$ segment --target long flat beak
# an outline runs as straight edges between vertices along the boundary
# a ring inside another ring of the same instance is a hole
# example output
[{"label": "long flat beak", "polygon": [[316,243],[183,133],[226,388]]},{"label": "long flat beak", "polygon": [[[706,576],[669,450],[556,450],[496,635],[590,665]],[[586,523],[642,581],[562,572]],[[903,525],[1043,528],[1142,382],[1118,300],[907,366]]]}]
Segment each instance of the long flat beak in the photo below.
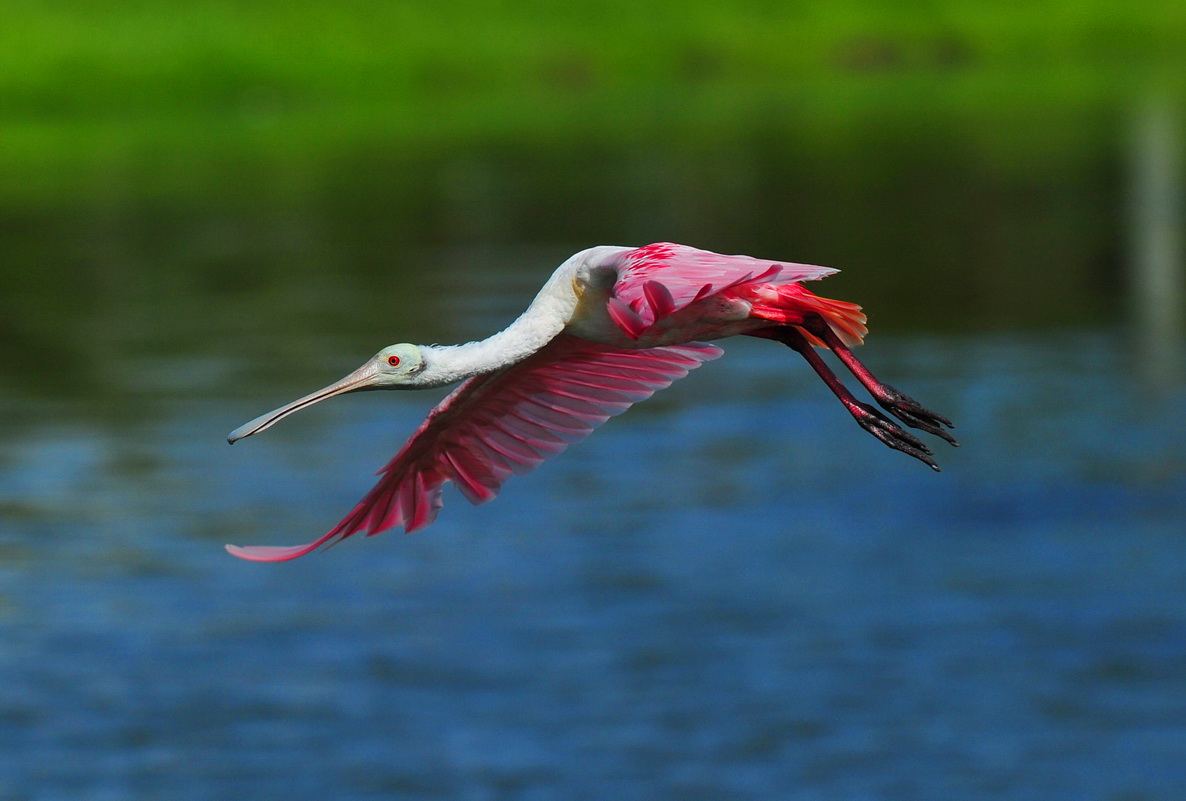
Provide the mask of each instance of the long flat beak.
[{"label": "long flat beak", "polygon": [[349,392],[373,388],[376,383],[375,379],[378,372],[378,364],[372,360],[344,378],[324,388],[258,417],[234,430],[228,436],[228,443],[233,444],[237,441],[267,429],[277,422],[293,413],[326,399]]}]

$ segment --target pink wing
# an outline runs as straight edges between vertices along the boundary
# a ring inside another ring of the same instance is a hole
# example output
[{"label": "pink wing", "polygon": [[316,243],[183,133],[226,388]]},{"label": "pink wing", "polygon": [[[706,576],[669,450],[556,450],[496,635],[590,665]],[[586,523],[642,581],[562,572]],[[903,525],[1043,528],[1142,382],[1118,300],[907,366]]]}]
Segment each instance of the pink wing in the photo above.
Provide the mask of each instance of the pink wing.
[{"label": "pink wing", "polygon": [[719,357],[722,352],[717,346],[695,342],[659,348],[633,350],[600,345],[562,334],[534,355],[507,370],[469,378],[430,412],[426,420],[382,471],[383,478],[334,529],[310,544],[292,547],[226,546],[232,555],[255,561],[284,561],[304,555],[330,541],[338,541],[361,531],[370,536],[398,525],[410,532],[433,523],[442,505],[442,487],[449,480],[475,505],[492,499],[511,473],[525,473],[589,434],[601,423],[681,378],[702,363]]},{"label": "pink wing", "polygon": [[757,285],[785,286],[807,280],[815,280],[837,273],[835,269],[813,265],[762,260],[742,255],[723,255],[678,244],[656,243],[626,252],[619,257],[618,278],[608,305],[610,316],[630,336],[636,338],[657,320],[704,298]]}]

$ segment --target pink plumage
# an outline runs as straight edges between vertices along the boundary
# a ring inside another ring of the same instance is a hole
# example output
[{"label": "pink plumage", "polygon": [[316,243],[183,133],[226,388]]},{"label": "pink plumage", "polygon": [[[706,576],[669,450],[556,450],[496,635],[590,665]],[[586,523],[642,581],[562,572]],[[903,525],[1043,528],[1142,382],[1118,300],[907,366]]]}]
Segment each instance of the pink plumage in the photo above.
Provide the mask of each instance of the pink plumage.
[{"label": "pink plumage", "polygon": [[433,523],[442,505],[442,488],[449,481],[475,505],[492,499],[511,474],[525,473],[589,434],[600,424],[722,354],[720,348],[702,341],[740,334],[778,340],[802,354],[862,427],[884,443],[938,469],[927,446],[873,408],[855,399],[812,348],[830,348],[883,407],[907,425],[957,443],[942,428],[951,422],[875,378],[848,350],[866,335],[865,318],[857,304],[818,297],[801,285],[837,272],[827,267],[718,254],[668,242],[637,248],[601,247],[579,252],[559,267],[529,307],[510,327],[485,340],[452,347],[391,345],[341,381],[251,421],[228,436],[232,442],[263,430],[289,414],[324,399],[360,389],[437,387],[463,382],[439,404],[381,472],[381,479],[336,527],[306,546],[226,546],[233,555],[256,561],[287,561],[360,532],[369,536],[399,526],[409,533]]},{"label": "pink plumage", "polygon": [[335,528],[312,543],[295,547],[227,546],[233,555],[256,561],[280,561],[299,557],[329,542],[363,532],[369,536],[400,525],[409,533],[433,523],[442,505],[442,485],[449,480],[475,505],[495,498],[503,482],[512,474],[523,474],[590,434],[601,423],[682,377],[701,364],[723,354],[715,345],[696,343],[642,350],[631,350],[592,343],[562,334],[534,355],[506,370],[471,377],[436,406],[399,452],[381,471],[382,479]]},{"label": "pink plumage", "polygon": [[[608,311],[615,323],[632,338],[639,339],[655,322],[712,297],[734,297],[745,300],[757,288],[776,289],[809,280],[817,280],[836,273],[836,269],[806,264],[763,260],[741,255],[724,255],[672,243],[657,243],[625,252],[619,257],[616,282]],[[847,304],[859,314],[856,304]]]}]

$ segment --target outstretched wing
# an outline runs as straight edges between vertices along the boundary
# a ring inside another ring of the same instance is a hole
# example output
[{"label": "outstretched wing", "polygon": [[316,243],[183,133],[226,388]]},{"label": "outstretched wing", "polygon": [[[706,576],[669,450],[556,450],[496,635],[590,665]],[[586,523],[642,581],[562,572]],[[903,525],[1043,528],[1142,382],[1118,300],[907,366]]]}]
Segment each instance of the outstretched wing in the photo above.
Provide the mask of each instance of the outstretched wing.
[{"label": "outstretched wing", "polygon": [[380,481],[335,528],[312,543],[295,547],[226,546],[233,555],[254,561],[282,561],[299,557],[327,543],[364,531],[369,536],[400,525],[410,532],[433,523],[442,505],[443,484],[451,480],[465,497],[476,504],[491,500],[511,473],[525,473],[587,435],[601,423],[679,379],[704,362],[720,357],[722,350],[710,344],[694,342],[674,346],[634,350],[601,345],[562,334],[531,357],[505,370],[469,378],[432,410],[425,421],[384,469]]},{"label": "outstretched wing", "polygon": [[656,243],[624,252],[618,258],[617,279],[608,307],[611,317],[629,335],[636,338],[659,319],[670,315],[700,300],[727,292],[744,290],[748,286],[766,285],[779,287],[822,278],[838,272],[833,268],[804,264],[763,260],[741,255],[724,255],[672,243]]}]

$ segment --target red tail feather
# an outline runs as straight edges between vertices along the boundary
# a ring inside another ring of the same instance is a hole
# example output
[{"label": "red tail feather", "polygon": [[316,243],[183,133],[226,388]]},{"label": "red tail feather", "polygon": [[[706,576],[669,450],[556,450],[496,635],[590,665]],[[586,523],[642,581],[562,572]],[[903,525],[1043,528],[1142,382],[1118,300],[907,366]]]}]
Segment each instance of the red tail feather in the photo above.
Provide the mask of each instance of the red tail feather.
[{"label": "red tail feather", "polygon": [[[845,344],[851,347],[862,344],[867,331],[866,318],[858,304],[817,296],[797,283],[773,288],[766,288],[761,297],[754,298],[751,315],[777,323],[793,325],[803,321],[805,314],[819,314],[825,319]],[[813,346],[825,347],[824,343],[810,333],[802,331]]]}]

